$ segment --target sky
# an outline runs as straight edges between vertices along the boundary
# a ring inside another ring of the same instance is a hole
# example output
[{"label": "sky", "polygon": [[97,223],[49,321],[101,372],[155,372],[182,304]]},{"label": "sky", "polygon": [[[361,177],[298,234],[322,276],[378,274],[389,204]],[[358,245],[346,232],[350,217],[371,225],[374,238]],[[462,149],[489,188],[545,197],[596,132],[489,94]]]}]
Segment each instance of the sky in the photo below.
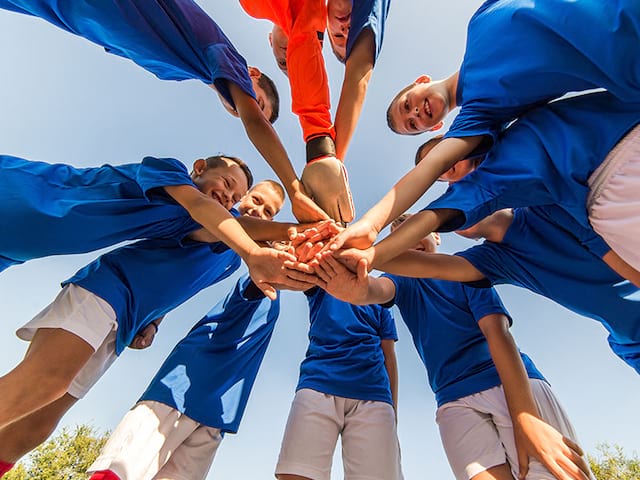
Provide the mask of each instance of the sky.
[{"label": "sky", "polygon": [[[3,153],[30,159],[84,166],[139,162],[145,155],[174,157],[190,167],[194,159],[222,152],[247,160],[257,179],[276,177],[245,136],[240,122],[227,114],[212,90],[197,81],[175,82],[161,81],[129,61],[106,53],[99,47],[37,19],[0,10],[0,145]],[[512,332],[521,349],[530,355],[549,381],[573,422],[584,450],[595,454],[599,443],[619,444],[629,453],[640,451],[638,436],[640,384],[637,374],[609,351],[604,330],[598,323],[574,314],[545,299],[513,286],[497,287],[514,320]],[[455,71],[462,57],[467,22],[480,1],[450,0],[437,2],[397,1],[392,4],[383,46],[370,85],[362,116],[346,160],[358,217],[377,202],[412,165],[416,148],[429,137],[404,137],[393,134],[385,125],[386,106],[397,90],[425,72],[438,79]],[[238,434],[225,437],[208,478],[272,478],[288,411],[297,381],[298,367],[307,347],[308,309],[302,293],[283,292],[280,318]],[[126,350],[92,391],[67,414],[60,426],[89,423],[101,431],[114,428],[129,407],[133,405],[173,345],[235,284],[236,275],[197,295],[167,316],[152,347],[143,351]],[[405,478],[453,478],[442,449],[434,419],[436,404],[408,331],[395,310],[400,340],[396,344],[399,368],[399,434]],[[0,310],[4,326],[0,360],[0,375],[10,370],[23,356],[27,345],[12,334],[55,298],[61,282],[100,254],[96,253],[40,259],[9,269],[0,275]],[[290,111],[290,94],[286,78],[278,70],[266,40],[270,24],[246,16],[237,2],[199,0],[199,4],[215,19],[250,64],[258,66],[275,80],[281,95],[281,115],[275,126],[299,174],[304,163],[304,146],[296,117]],[[338,98],[344,70],[325,45],[325,56],[333,100]],[[445,233],[441,252],[453,252],[469,247],[475,242]],[[427,193],[412,211],[442,193],[441,186]],[[340,457],[335,455],[332,479],[342,478]],[[277,220],[292,221],[287,205]]]}]

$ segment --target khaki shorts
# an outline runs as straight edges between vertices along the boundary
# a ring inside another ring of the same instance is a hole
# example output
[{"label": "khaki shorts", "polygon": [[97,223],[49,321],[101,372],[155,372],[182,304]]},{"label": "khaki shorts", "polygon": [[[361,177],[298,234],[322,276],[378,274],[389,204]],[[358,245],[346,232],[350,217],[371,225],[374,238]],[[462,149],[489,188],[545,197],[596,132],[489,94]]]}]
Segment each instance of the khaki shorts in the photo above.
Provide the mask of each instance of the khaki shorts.
[{"label": "khaki shorts", "polygon": [[287,423],[275,474],[288,474],[304,476],[314,480],[326,480],[330,478],[332,460],[338,437],[342,435],[342,454],[345,480],[398,480],[403,479],[400,464],[400,451],[396,427],[395,414],[392,406],[386,402],[349,399],[326,394],[309,389],[301,389],[295,394]]},{"label": "khaki shorts", "polygon": [[[514,478],[518,478],[519,467],[515,445],[512,421],[508,409],[502,385],[444,404],[437,409],[436,416],[444,449],[451,467],[457,480],[467,480],[492,467],[507,463],[510,465]],[[566,414],[547,383],[541,380],[531,379],[530,381],[535,401],[543,419],[566,437],[577,443],[576,434]],[[527,479],[544,480],[552,480],[556,478],[538,461],[531,459]]]},{"label": "khaki shorts", "polygon": [[16,331],[16,335],[23,340],[31,341],[39,328],[57,328],[70,332],[84,340],[94,349],[94,353],[73,380],[68,390],[69,394],[78,399],[83,398],[90,389],[101,377],[116,359],[115,347],[117,323],[115,313],[110,305],[100,297],[74,284],[67,284],[60,292],[54,301],[44,309],[29,322]]},{"label": "khaki shorts", "polygon": [[100,455],[89,468],[88,473],[105,470],[110,470],[122,480],[145,480],[160,479],[183,480],[204,480],[209,470],[222,438],[221,430],[200,424],[167,405],[153,401],[143,401],[138,403],[127,413],[108,439]]},{"label": "khaki shorts", "polygon": [[590,192],[587,202],[587,208],[591,224],[596,232],[604,239],[614,252],[635,269],[640,271],[640,245],[637,240],[640,236],[640,172],[640,126],[635,126],[612,150],[600,166],[590,177],[588,181]]}]

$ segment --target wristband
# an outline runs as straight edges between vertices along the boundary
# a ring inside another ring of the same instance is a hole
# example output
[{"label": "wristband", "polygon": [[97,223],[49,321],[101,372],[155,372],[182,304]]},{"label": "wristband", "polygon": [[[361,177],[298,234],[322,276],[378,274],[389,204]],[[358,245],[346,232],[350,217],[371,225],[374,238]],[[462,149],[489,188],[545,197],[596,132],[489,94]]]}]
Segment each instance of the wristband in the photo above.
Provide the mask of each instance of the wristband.
[{"label": "wristband", "polygon": [[335,143],[331,137],[327,135],[323,135],[311,139],[306,142],[306,162],[308,163],[318,158],[330,156],[335,158],[336,154]]}]

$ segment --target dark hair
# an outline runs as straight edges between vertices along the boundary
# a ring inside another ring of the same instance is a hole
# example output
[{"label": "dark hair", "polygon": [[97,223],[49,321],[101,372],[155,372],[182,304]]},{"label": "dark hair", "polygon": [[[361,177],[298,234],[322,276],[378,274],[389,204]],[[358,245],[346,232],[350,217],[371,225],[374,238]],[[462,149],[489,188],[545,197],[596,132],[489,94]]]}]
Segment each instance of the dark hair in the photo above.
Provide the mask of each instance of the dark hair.
[{"label": "dark hair", "polygon": [[245,175],[247,179],[248,185],[248,189],[252,187],[254,179],[251,171],[246,163],[242,160],[236,157],[229,156],[220,154],[222,155],[217,155],[208,157],[204,159],[208,168],[228,167],[228,165],[225,160],[231,161],[239,166]]},{"label": "dark hair", "polygon": [[442,134],[438,134],[422,144],[416,151],[414,162],[417,166],[423,158],[428,154],[430,150],[434,148],[443,139],[444,135]]},{"label": "dark hair", "polygon": [[279,116],[279,112],[280,104],[279,94],[274,82],[270,77],[265,74],[261,72],[261,74],[257,81],[259,87],[263,89],[267,97],[271,104],[272,108],[272,113],[268,121],[273,124],[277,120]]},{"label": "dark hair", "polygon": [[261,184],[266,184],[270,186],[276,193],[281,199],[284,202],[286,199],[286,194],[284,189],[280,183],[276,181],[270,179],[266,179],[259,182],[254,186],[257,186]]},{"label": "dark hair", "polygon": [[[400,90],[394,97],[390,103],[387,110],[386,114],[387,124],[390,129],[395,133],[399,133],[396,125],[392,118],[392,114],[391,110],[393,106],[399,98],[403,94],[414,86],[414,83],[412,83]],[[417,132],[420,133],[422,132]]]}]

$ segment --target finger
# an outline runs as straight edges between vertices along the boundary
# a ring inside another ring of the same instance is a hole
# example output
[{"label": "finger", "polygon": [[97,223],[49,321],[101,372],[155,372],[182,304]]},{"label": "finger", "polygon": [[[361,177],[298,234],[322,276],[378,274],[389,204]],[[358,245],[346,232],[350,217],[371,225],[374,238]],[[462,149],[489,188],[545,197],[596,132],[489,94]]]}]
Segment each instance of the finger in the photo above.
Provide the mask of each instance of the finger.
[{"label": "finger", "polygon": [[582,449],[577,443],[570,439],[566,437],[563,437],[563,442],[574,452],[579,456],[581,457],[585,454],[584,453]]},{"label": "finger", "polygon": [[256,284],[266,297],[273,301],[277,300],[277,292],[275,288],[270,284],[265,282],[266,281],[258,281]]},{"label": "finger", "polygon": [[297,270],[304,273],[311,274],[315,274],[315,269],[311,266],[305,263],[297,261],[286,261],[282,264],[288,269]]},{"label": "finger", "polygon": [[308,258],[305,260],[308,260],[315,257],[316,254],[320,252],[323,248],[325,244],[324,242],[320,242],[313,244],[307,255]]},{"label": "finger", "polygon": [[320,262],[320,265],[324,266],[332,276],[337,276],[340,272],[345,267],[339,263],[332,255],[322,255]]},{"label": "finger", "polygon": [[346,230],[334,237],[329,246],[329,250],[335,251],[339,250],[343,247],[345,240],[348,238],[348,234],[345,233],[349,230]]},{"label": "finger", "polygon": [[298,260],[303,262],[307,261],[310,257],[309,258],[309,253],[313,247],[313,243],[307,241],[294,250]]},{"label": "finger", "polygon": [[365,259],[360,259],[357,266],[357,276],[360,281],[365,280],[368,276],[368,261]]},{"label": "finger", "polygon": [[307,282],[308,283],[315,284],[317,276],[315,274],[313,275],[296,270],[286,270],[286,274],[287,278],[297,281]]},{"label": "finger", "polygon": [[582,456],[572,449],[565,456],[558,459],[558,463],[563,471],[571,475],[571,478],[578,480],[588,480],[590,477],[590,470],[586,461]]}]

